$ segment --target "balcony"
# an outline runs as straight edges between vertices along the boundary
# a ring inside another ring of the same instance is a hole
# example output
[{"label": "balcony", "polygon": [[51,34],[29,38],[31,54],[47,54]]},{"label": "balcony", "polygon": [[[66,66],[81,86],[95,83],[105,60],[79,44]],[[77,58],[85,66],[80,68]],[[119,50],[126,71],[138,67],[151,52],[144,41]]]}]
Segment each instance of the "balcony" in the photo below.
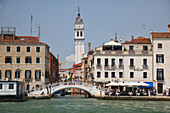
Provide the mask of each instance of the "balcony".
[{"label": "balcony", "polygon": [[102,68],[102,67],[99,63],[98,65],[97,63],[96,68]]},{"label": "balcony", "polygon": [[32,82],[32,78],[25,78],[25,82]]},{"label": "balcony", "polygon": [[148,69],[148,65],[143,65],[143,69]]},{"label": "balcony", "polygon": [[105,70],[106,69],[109,69],[111,67],[108,65],[104,65]]},{"label": "balcony", "polygon": [[112,65],[111,68],[112,69],[116,69],[116,65]]},{"label": "balcony", "polygon": [[124,65],[119,65],[119,69],[124,69]]},{"label": "balcony", "polygon": [[157,77],[157,80],[164,80],[164,77]]},{"label": "balcony", "polygon": [[35,78],[35,81],[41,81],[41,78]]},{"label": "balcony", "polygon": [[101,55],[120,55],[133,56],[131,55],[138,56],[151,56],[152,55],[152,51],[95,51],[94,54]]},{"label": "balcony", "polygon": [[129,65],[130,70],[131,69],[135,69],[135,66],[133,65]]}]

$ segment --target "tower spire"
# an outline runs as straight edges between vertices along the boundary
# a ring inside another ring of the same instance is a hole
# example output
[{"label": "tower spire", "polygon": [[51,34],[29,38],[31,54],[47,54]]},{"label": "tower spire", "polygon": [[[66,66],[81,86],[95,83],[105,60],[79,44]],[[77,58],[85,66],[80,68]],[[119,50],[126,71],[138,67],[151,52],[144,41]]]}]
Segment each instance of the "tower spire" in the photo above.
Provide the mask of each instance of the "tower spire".
[{"label": "tower spire", "polygon": [[117,29],[115,33],[115,38],[114,42],[118,42],[117,37]]},{"label": "tower spire", "polygon": [[78,15],[80,18],[80,8],[78,6]]}]

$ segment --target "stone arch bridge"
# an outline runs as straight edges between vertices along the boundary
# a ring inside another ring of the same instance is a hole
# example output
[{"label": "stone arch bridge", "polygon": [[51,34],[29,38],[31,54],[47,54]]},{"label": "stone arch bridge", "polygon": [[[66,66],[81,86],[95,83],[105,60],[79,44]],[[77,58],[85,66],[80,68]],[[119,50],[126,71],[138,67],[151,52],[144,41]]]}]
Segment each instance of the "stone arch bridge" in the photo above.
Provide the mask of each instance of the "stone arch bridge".
[{"label": "stone arch bridge", "polygon": [[66,89],[72,88],[84,90],[85,91],[93,97],[99,97],[101,92],[103,97],[105,95],[103,90],[101,90],[96,86],[91,84],[87,84],[83,82],[60,82],[62,83],[57,83],[53,85],[44,87],[45,88],[39,89],[41,88],[37,89],[33,89],[35,90],[31,92],[30,91],[29,96],[35,97],[33,96],[37,97],[35,96],[42,96],[47,95],[45,96],[49,95],[50,97],[56,93],[57,92],[61,90]]}]

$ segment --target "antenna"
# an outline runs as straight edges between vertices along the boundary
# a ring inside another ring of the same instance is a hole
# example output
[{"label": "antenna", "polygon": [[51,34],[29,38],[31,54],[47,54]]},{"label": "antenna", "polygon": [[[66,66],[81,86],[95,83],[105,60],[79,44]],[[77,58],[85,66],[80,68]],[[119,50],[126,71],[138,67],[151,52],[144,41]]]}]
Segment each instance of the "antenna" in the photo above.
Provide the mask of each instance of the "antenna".
[{"label": "antenna", "polygon": [[32,26],[33,18],[32,14],[33,10],[33,0],[31,0],[31,16],[30,14],[31,18],[31,31],[30,29],[31,33],[31,37],[32,35]]},{"label": "antenna", "polygon": [[80,16],[80,8],[78,6],[78,16]]},{"label": "antenna", "polygon": [[146,37],[146,29],[145,24],[143,24],[144,34]]}]

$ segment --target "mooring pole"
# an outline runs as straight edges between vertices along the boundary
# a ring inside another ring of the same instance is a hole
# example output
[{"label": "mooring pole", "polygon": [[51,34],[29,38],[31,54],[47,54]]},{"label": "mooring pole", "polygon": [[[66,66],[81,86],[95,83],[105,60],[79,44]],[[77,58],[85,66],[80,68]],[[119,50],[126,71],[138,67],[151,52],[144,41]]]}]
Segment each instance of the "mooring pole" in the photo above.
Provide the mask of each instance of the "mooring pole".
[{"label": "mooring pole", "polygon": [[102,100],[102,91],[100,89],[100,100]]}]

